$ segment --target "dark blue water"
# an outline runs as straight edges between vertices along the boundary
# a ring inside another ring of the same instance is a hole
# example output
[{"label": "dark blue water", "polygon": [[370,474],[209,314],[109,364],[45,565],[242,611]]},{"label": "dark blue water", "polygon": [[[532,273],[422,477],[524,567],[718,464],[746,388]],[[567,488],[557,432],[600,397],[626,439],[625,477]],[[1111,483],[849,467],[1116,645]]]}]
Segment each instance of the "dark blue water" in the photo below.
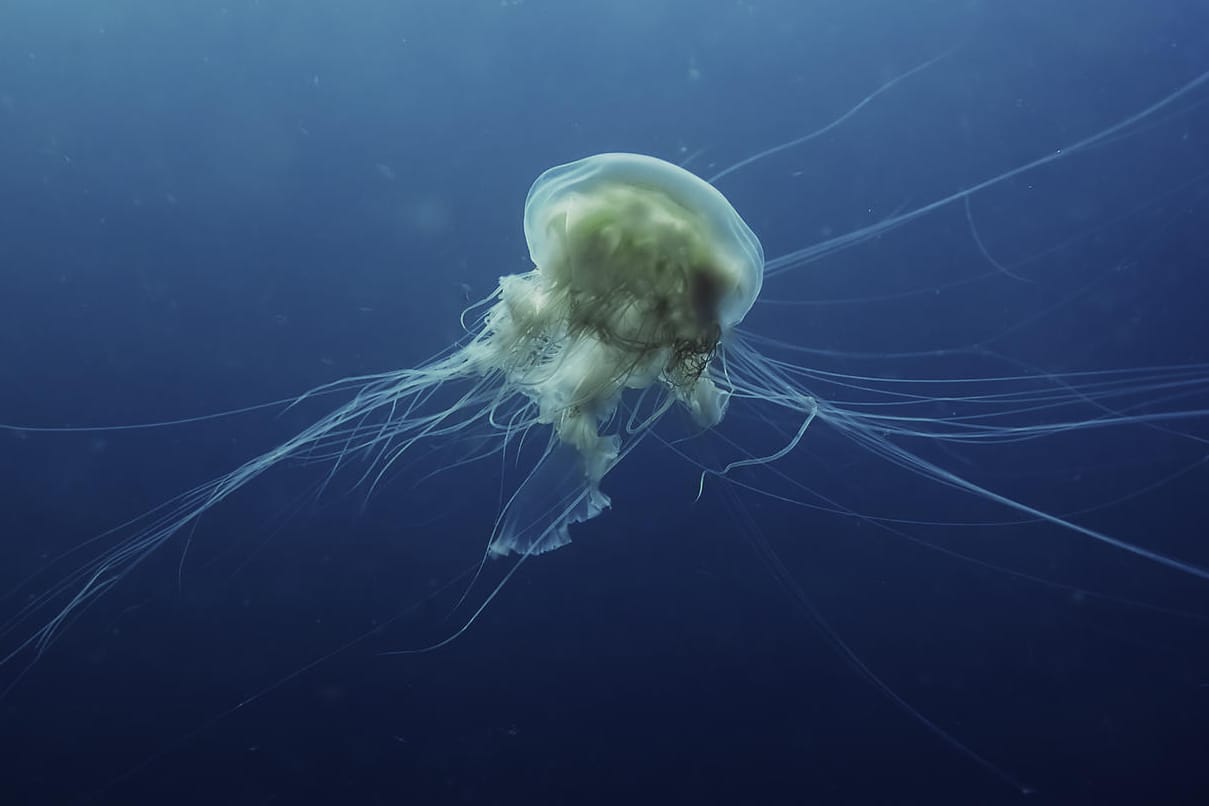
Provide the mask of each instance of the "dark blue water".
[{"label": "dark blue water", "polygon": [[[458,628],[506,570],[494,563],[452,617],[465,584],[443,587],[478,560],[498,507],[497,471],[489,462],[425,480],[421,468],[390,475],[367,502],[355,466],[316,495],[328,467],[286,467],[265,476],[148,558],[80,615],[32,668],[28,651],[2,666],[0,709],[0,803],[1018,803],[1025,784],[1045,803],[1203,803],[1209,795],[1209,584],[896,467],[820,423],[774,470],[743,470],[698,492],[698,471],[652,439],[606,478],[614,509],[573,531],[573,545],[527,562],[463,637],[429,655],[383,656],[383,651],[428,645]],[[1197,0],[1025,2],[554,2],[334,3],[9,0],[0,11],[0,423],[85,427],[188,417],[283,398],[343,377],[416,365],[460,336],[459,311],[529,263],[520,221],[527,186],[545,168],[600,151],[637,151],[683,162],[704,176],[833,121],[895,75],[949,52],[822,137],[748,166],[718,183],[774,256],[875,223],[1069,147],[1162,101],[1209,69],[1209,7]],[[775,354],[806,366],[875,379],[908,378],[932,418],[949,415],[948,395],[999,391],[977,381],[941,390],[917,380],[1021,376],[1019,389],[1073,389],[1026,380],[1072,372],[1209,363],[1209,83],[1167,102],[1110,140],[989,187],[903,227],[769,281],[744,328],[816,352]],[[280,443],[344,399],[321,397],[298,406],[161,429],[62,433],[0,431],[0,579],[5,620],[109,543],[84,541]],[[1119,410],[1070,409],[1082,426],[1044,439],[975,446],[904,439],[902,447],[998,492],[1163,554],[1206,567],[1208,369],[1195,367],[1169,386],[1118,400]],[[692,456],[711,465],[777,450],[800,420],[736,402],[718,436],[692,441]],[[829,635],[836,637],[900,698],[995,768],[977,764],[884,694]],[[1064,417],[1024,405],[1000,426],[1030,429]],[[861,394],[831,383],[806,390],[840,405]],[[22,622],[0,644],[6,654],[30,633]],[[684,418],[671,417],[665,435],[689,434]],[[1122,416],[1172,414],[1126,428]]]}]

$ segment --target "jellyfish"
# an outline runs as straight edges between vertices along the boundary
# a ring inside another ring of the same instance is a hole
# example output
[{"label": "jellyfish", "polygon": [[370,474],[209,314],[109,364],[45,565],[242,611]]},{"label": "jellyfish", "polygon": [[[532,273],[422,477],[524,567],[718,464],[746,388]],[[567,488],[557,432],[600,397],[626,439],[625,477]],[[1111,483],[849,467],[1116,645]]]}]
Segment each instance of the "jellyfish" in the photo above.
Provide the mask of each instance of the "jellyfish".
[{"label": "jellyfish", "polygon": [[[710,363],[722,341],[744,317],[760,290],[764,259],[759,241],[719,191],[687,171],[655,157],[609,152],[545,171],[534,183],[525,202],[524,230],[534,268],[529,274],[504,276],[480,334],[433,377],[468,373],[494,379],[500,387],[487,406],[475,405],[491,421],[499,419],[496,407],[518,402],[524,409],[504,432],[546,425],[552,432],[546,452],[507,506],[488,550],[494,554],[539,554],[570,542],[568,525],[594,517],[610,505],[600,480],[672,404],[680,403],[703,429],[717,425],[724,415],[727,397],[710,375]],[[633,428],[612,428],[625,390],[654,391],[651,414]]]}]

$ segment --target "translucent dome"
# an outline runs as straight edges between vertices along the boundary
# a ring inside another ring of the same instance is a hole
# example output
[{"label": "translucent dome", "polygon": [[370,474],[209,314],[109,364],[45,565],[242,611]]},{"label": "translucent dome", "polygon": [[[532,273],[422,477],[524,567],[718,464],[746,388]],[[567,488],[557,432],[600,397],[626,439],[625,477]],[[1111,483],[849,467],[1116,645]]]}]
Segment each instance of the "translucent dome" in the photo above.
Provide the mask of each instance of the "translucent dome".
[{"label": "translucent dome", "polygon": [[[605,153],[588,157],[544,171],[532,185],[525,203],[524,228],[531,259],[540,268],[559,264],[561,244],[557,234],[565,228],[565,219],[584,214],[594,199],[611,194],[610,206],[618,207],[618,196],[626,196],[647,224],[664,224],[674,231],[689,234],[706,245],[707,259],[726,281],[717,311],[721,328],[728,331],[742,320],[760,293],[765,258],[759,241],[731,204],[715,187],[683,168],[652,156],[624,153]],[[639,229],[643,222],[632,219],[626,222],[627,231]]]}]

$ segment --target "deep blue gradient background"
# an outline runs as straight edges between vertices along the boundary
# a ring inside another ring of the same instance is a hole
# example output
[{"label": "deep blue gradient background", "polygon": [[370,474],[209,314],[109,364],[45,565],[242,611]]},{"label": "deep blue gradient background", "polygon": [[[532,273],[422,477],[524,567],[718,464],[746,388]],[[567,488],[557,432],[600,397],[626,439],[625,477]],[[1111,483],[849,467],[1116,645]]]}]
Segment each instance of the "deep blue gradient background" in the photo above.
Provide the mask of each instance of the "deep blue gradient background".
[{"label": "deep blue gradient background", "polygon": [[[1209,8],[1200,0],[640,2],[197,2],[8,0],[0,11],[0,423],[89,426],[187,417],[289,396],[342,377],[415,365],[459,337],[460,309],[529,264],[519,220],[527,186],[544,168],[598,151],[631,150],[684,161],[704,175],[833,120],[888,79],[952,48],[946,59],[882,96],[827,136],[748,167],[719,183],[773,256],[872,223],[1054,152],[1139,111],[1209,69]],[[431,655],[383,657],[379,652],[436,641],[462,622],[447,615],[462,588],[439,589],[479,557],[495,513],[499,482],[490,463],[425,481],[401,472],[365,503],[350,472],[316,499],[324,468],[282,468],[254,484],[153,557],[77,621],[0,704],[0,803],[1010,803],[1022,796],[942,742],[876,691],[837,654],[792,593],[798,585],[859,657],[917,709],[1053,803],[1203,803],[1209,795],[1209,622],[1085,597],[932,552],[862,519],[803,509],[714,481],[696,503],[697,471],[652,441],[607,477],[615,509],[576,531],[573,545],[527,563],[464,637]],[[972,197],[971,211],[986,249],[1029,281],[999,275],[978,250],[960,204],[767,284],[746,329],[827,354],[781,354],[815,367],[883,378],[954,378],[1209,362],[1209,87],[1200,87],[1120,140],[1031,172]],[[337,404],[333,400],[161,430],[57,434],[0,431],[0,581],[6,617],[55,576],[14,588],[57,554],[277,444]],[[856,513],[912,520],[908,534],[1000,567],[1167,608],[1209,615],[1209,586],[1046,525],[932,527],[927,522],[1019,522],[1016,514],[892,468],[820,426],[777,469]],[[1208,566],[1205,444],[1143,428],[1083,431],[1032,444],[963,450],[908,443],[928,459],[1051,512],[1068,512],[1145,491],[1077,519],[1143,545]],[[712,465],[781,444],[755,414],[736,403],[720,437],[690,447]],[[385,629],[275,687],[277,681],[378,625]],[[778,493],[793,492],[773,474],[743,471],[735,478]],[[780,584],[760,557],[763,544],[780,556],[793,582]],[[1207,437],[1204,419],[1172,426]],[[1166,407],[1206,408],[1204,394]]]}]

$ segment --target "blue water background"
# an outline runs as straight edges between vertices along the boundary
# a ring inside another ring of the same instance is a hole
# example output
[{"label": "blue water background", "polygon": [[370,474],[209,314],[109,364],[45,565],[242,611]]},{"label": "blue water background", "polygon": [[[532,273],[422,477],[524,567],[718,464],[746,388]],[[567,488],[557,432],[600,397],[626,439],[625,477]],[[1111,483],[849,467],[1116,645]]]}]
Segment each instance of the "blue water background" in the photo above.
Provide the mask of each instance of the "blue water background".
[{"label": "blue water background", "polygon": [[[0,423],[86,426],[187,417],[285,397],[342,377],[416,365],[460,336],[459,311],[529,263],[519,219],[528,185],[544,168],[600,151],[639,151],[682,162],[705,175],[832,121],[884,82],[938,54],[953,51],[823,137],[728,176],[720,185],[774,256],[921,205],[1077,142],[1150,105],[1209,68],[1209,6],[1194,0],[703,2],[59,2],[8,1],[0,11]],[[465,637],[432,655],[380,657],[448,635],[468,612],[447,616],[461,588],[416,605],[478,558],[498,504],[497,470],[490,462],[422,483],[405,473],[386,479],[367,506],[351,472],[314,499],[322,468],[293,468],[269,475],[203,520],[189,543],[177,539],[82,616],[0,705],[0,803],[208,803],[1018,803],[1015,789],[939,740],[857,674],[760,558],[770,545],[831,626],[890,687],[946,730],[1054,803],[1197,803],[1209,794],[1209,661],[1204,622],[1086,599],[928,551],[858,518],[828,515],[711,482],[698,502],[696,470],[652,442],[608,476],[614,510],[577,530],[572,546],[526,564]],[[1133,136],[1023,175],[973,197],[970,209],[986,250],[1028,281],[998,275],[977,247],[961,204],[765,285],[767,300],[857,300],[833,305],[758,305],[745,324],[754,332],[834,354],[796,356],[802,363],[882,378],[1054,372],[1208,361],[1209,87],[1151,117]],[[0,433],[0,581],[6,591],[62,551],[277,444],[337,404],[322,398],[281,415],[267,412],[162,430],[79,434]],[[995,489],[1060,513],[1124,495],[1192,464],[1205,447],[1140,429],[1078,432],[1043,444],[951,452],[911,446]],[[1167,607],[1209,613],[1206,585],[1045,525],[906,529],[994,564]],[[890,467],[821,428],[778,468],[856,512],[917,520],[1019,520],[1015,514]],[[1205,565],[1204,467],[1150,493],[1087,515],[1090,525]],[[776,450],[776,435],[736,404],[724,434],[757,453]],[[380,623],[388,627],[227,715],[237,704]],[[714,466],[738,455],[720,439],[696,449]],[[742,479],[786,493],[778,479],[751,474]]]}]

